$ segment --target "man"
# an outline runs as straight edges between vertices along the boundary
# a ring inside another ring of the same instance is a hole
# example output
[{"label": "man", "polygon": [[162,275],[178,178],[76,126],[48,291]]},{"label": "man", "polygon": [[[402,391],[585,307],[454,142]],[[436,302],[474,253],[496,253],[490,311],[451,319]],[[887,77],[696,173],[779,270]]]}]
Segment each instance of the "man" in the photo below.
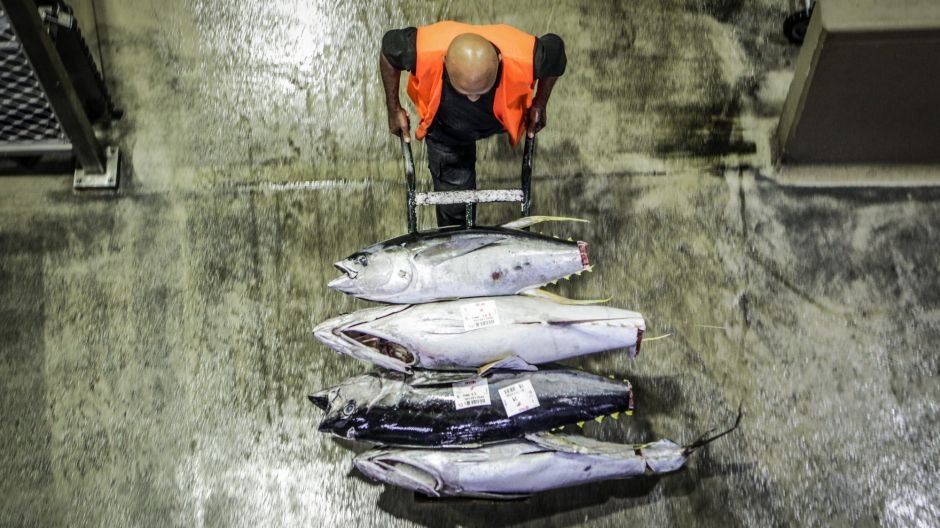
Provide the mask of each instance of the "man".
[{"label": "man", "polygon": [[[411,27],[387,32],[383,37],[380,66],[386,97],[390,132],[410,142],[410,121],[398,98],[401,71],[410,71],[407,93],[417,108],[420,120],[415,136],[419,140],[426,139],[429,166],[436,191],[476,189],[476,140],[506,131],[513,147],[520,141],[523,131],[533,138],[546,124],[546,106],[555,82],[566,70],[566,58],[563,40],[553,33],[537,38],[507,25],[472,25],[447,21],[417,28]],[[458,205],[437,205],[438,226],[465,225],[465,206]],[[532,93],[537,81],[537,91],[533,99]]]}]

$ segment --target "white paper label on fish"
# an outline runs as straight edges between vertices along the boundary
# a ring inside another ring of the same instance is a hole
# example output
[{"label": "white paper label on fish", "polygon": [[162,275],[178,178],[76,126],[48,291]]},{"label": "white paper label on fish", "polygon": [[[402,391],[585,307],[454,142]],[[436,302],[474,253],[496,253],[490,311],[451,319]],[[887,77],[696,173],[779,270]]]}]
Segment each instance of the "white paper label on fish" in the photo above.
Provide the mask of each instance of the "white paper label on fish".
[{"label": "white paper label on fish", "polygon": [[499,316],[495,301],[490,300],[464,305],[461,307],[464,329],[468,331],[483,328],[500,324]]},{"label": "white paper label on fish", "polygon": [[490,405],[491,402],[489,394],[488,384],[487,380],[483,378],[475,379],[458,382],[452,385],[456,410],[486,405]]},{"label": "white paper label on fish", "polygon": [[508,417],[510,417],[540,406],[538,399],[531,381],[527,380],[511,385],[498,391]]}]

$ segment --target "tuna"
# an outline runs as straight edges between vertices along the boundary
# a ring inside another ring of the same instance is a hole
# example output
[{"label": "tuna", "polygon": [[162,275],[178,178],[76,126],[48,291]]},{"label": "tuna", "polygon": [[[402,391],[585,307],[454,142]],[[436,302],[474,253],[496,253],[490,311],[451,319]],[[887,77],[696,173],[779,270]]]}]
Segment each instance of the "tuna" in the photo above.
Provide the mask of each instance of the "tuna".
[{"label": "tuna", "polygon": [[414,305],[398,305],[362,310],[325,321],[314,329],[314,334],[322,343],[339,352],[395,371],[410,372],[413,367],[440,370],[463,370],[497,365],[503,367],[534,370],[534,365],[558,361],[582,355],[622,348],[633,358],[638,352],[645,327],[644,319],[639,313],[605,306],[573,304],[569,302],[522,296],[503,296],[460,300]]},{"label": "tuna", "polygon": [[424,446],[477,445],[515,438],[561,426],[625,412],[632,413],[633,401],[631,384],[574,370],[540,370],[535,372],[521,371],[490,371],[487,376],[467,378],[467,373],[422,371],[410,376],[384,371],[354,377],[337,386],[309,396],[310,400],[326,412],[318,429],[344,438],[390,445]]},{"label": "tuna", "polygon": [[545,433],[529,435],[525,438],[471,449],[433,449],[377,448],[358,455],[353,461],[358,470],[374,480],[408,489],[430,497],[468,497],[498,499],[513,499],[544,491],[612,479],[619,479],[672,472],[682,468],[695,450],[734,430],[740,421],[741,414],[732,429],[710,438],[703,437],[687,446],[681,446],[669,440],[659,440],[651,443],[626,445],[602,442],[580,436]]},{"label": "tuna", "polygon": [[361,299],[394,304],[411,304],[470,297],[511,295],[563,279],[590,269],[586,243],[565,240],[522,230],[532,225],[549,220],[575,220],[555,217],[526,217],[502,226],[464,228],[452,227],[397,237],[356,252],[334,266],[344,274],[329,283],[329,287]]}]

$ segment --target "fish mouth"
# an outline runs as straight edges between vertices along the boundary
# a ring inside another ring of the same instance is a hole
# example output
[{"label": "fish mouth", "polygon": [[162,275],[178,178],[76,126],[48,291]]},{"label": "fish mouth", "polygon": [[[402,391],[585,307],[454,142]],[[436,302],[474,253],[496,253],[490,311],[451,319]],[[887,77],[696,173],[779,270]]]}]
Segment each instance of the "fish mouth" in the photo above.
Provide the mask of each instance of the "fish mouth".
[{"label": "fish mouth", "polygon": [[357,269],[344,265],[342,261],[334,263],[334,267],[340,272],[345,274],[349,279],[353,280],[357,278],[359,271]]},{"label": "fish mouth", "polygon": [[360,270],[346,266],[341,262],[337,262],[333,266],[343,274],[328,283],[328,287],[345,293],[350,292],[355,290],[357,284],[356,280]]},{"label": "fish mouth", "polygon": [[308,399],[315,405],[324,411],[328,412],[330,405],[329,390],[325,390],[308,395]]},{"label": "fish mouth", "polygon": [[636,343],[633,349],[633,356],[634,358],[639,356],[641,347],[642,340],[644,333],[644,329],[638,329],[637,332]]},{"label": "fish mouth", "polygon": [[[409,367],[417,363],[417,356],[411,349],[378,332],[369,333],[367,324],[405,309],[408,305],[402,306],[398,305],[380,309],[372,309],[339,316],[319,324],[313,330],[314,335],[319,341],[335,351],[385,368],[409,374]],[[366,325],[365,329],[360,325]]]},{"label": "fish mouth", "polygon": [[360,472],[375,480],[415,491],[431,497],[440,497],[441,481],[434,473],[413,463],[399,460],[379,454],[370,456],[361,456],[354,459],[354,464]]},{"label": "fish mouth", "polygon": [[341,332],[346,338],[368,349],[374,354],[386,357],[407,367],[413,365],[416,359],[413,353],[407,348],[398,343],[391,341],[380,336],[354,330],[345,330]]}]

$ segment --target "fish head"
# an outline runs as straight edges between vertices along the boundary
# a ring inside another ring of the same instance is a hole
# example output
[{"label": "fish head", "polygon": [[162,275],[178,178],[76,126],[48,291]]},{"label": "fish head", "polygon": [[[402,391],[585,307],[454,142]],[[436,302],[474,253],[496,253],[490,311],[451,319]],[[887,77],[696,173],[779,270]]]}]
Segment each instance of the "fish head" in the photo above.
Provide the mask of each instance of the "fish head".
[{"label": "fish head", "polygon": [[377,245],[353,254],[333,265],[344,274],[331,281],[329,287],[352,296],[381,300],[402,292],[411,284],[414,273],[409,251],[400,246],[387,246]]},{"label": "fish head", "polygon": [[339,436],[351,439],[355,439],[356,431],[368,425],[367,415],[373,407],[381,405],[383,400],[396,385],[400,390],[400,383],[396,384],[380,376],[372,375],[365,375],[348,379],[339,385],[308,396],[311,402],[325,411],[325,415],[319,426],[320,431],[333,433]]},{"label": "fish head", "polygon": [[359,471],[373,480],[415,491],[431,497],[440,497],[443,486],[443,480],[434,465],[423,463],[420,450],[396,450],[374,449],[358,455],[354,460],[354,464]]},{"label": "fish head", "polygon": [[325,321],[314,328],[314,336],[324,344],[336,351],[367,362],[395,371],[407,373],[416,362],[416,356],[408,347],[396,340],[393,336],[372,329],[368,323],[400,311],[408,307],[399,305],[374,309],[362,310]]}]

